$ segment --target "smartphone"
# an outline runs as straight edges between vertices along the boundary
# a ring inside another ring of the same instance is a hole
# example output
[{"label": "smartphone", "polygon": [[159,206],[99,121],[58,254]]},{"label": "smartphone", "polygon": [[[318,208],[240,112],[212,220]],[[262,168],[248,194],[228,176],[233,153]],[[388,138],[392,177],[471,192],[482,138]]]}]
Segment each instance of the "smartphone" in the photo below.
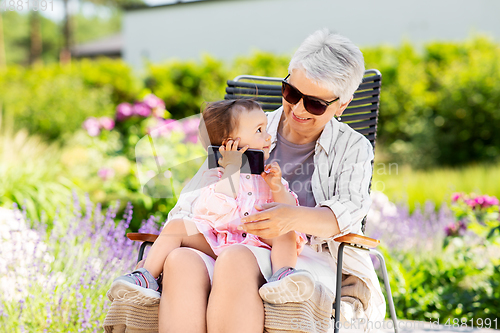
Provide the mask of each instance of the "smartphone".
[{"label": "smartphone", "polygon": [[[240,170],[241,173],[260,174],[264,171],[264,153],[262,150],[252,149],[247,149],[242,156],[242,166]],[[219,146],[213,146],[208,146],[209,164],[209,168],[213,168],[220,167],[218,160],[222,157],[219,151]]]}]

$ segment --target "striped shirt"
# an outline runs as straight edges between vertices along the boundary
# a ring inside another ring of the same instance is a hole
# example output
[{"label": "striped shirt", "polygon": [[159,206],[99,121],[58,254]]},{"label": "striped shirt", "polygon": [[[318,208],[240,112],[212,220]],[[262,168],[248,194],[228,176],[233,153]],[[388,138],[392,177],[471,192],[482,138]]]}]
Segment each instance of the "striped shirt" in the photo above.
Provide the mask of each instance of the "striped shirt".
[{"label": "striped shirt", "polygon": [[[368,213],[371,203],[369,190],[372,174],[373,147],[366,137],[352,129],[351,127],[332,118],[326,125],[316,142],[314,158],[315,168],[311,179],[313,195],[316,201],[316,206],[329,207],[336,216],[340,230],[339,234],[329,238],[311,237],[311,245],[318,251],[328,250],[336,262],[339,244],[333,240],[338,237],[351,233],[362,234],[361,228],[363,219]],[[344,247],[343,273],[357,276],[366,283],[372,293],[368,308],[365,312],[370,321],[383,320],[385,313],[385,301],[370,257],[367,252]],[[272,137],[271,151],[276,147],[278,126],[283,113],[282,106],[275,111],[268,113],[268,132]]]}]

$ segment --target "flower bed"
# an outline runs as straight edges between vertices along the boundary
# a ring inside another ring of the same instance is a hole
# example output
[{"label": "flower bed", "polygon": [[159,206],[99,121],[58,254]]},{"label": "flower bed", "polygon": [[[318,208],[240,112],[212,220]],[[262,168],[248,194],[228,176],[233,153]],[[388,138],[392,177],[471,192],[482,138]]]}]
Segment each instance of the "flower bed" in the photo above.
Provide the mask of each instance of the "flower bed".
[{"label": "flower bed", "polygon": [[[132,269],[135,264],[138,247],[125,237],[132,215],[132,205],[128,203],[122,220],[116,218],[118,201],[103,213],[99,204],[95,205],[87,198],[83,210],[75,194],[72,201],[52,222],[48,230],[46,224],[28,221],[25,209],[0,209],[0,325],[5,332],[100,332],[109,304],[105,294],[114,278]],[[386,258],[393,296],[399,318],[427,321],[439,319],[442,323],[457,318],[464,323],[478,325],[480,320],[499,318],[498,300],[500,296],[500,263],[498,225],[498,204],[495,198],[461,194],[454,197],[452,208],[444,206],[438,211],[430,204],[410,214],[407,206],[391,203],[382,193],[372,192],[373,204],[368,216],[367,235],[382,240],[381,250]],[[159,234],[158,221],[153,216],[142,222],[139,232]],[[450,234],[448,225],[461,221],[468,228],[463,232]]]},{"label": "flower bed", "polygon": [[[94,205],[87,199],[85,211],[80,209],[80,204],[75,197],[67,212],[59,214],[49,231],[44,224],[37,223],[30,229],[23,213],[16,208],[12,210],[0,209],[0,216],[0,304],[0,326],[4,332],[97,332],[102,330],[102,323],[108,308],[108,300],[105,294],[112,280],[116,277],[132,269],[136,262],[137,248],[124,235],[132,216],[132,206],[128,203],[125,215],[116,223],[116,207],[101,213],[100,204]],[[141,232],[158,233],[155,218],[151,218],[147,221],[143,221]]]}]

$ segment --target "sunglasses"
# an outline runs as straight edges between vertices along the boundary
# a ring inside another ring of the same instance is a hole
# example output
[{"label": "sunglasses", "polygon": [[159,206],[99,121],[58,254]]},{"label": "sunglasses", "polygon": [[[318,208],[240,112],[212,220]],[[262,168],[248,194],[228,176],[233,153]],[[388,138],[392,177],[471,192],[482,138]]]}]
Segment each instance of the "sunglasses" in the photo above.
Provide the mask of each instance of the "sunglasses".
[{"label": "sunglasses", "polygon": [[318,116],[324,114],[327,108],[333,103],[340,99],[339,97],[334,100],[330,101],[326,101],[315,97],[302,94],[299,90],[286,81],[290,75],[289,73],[286,78],[282,82],[282,96],[288,103],[293,104],[297,104],[301,99],[303,100],[304,108],[310,113]]}]

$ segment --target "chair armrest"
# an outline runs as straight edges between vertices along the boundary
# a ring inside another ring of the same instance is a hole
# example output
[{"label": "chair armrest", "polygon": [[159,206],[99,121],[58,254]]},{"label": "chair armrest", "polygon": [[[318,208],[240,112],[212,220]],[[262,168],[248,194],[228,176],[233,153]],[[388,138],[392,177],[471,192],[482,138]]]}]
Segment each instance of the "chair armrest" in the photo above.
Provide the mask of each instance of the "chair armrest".
[{"label": "chair armrest", "polygon": [[380,243],[380,241],[375,239],[370,238],[368,237],[353,233],[352,233],[333,239],[337,242],[346,243],[357,245],[358,245],[369,248],[373,248],[377,247]]},{"label": "chair armrest", "polygon": [[126,234],[129,239],[133,241],[150,242],[155,242],[155,241],[158,237],[158,235],[151,234],[145,233],[128,233]]}]

